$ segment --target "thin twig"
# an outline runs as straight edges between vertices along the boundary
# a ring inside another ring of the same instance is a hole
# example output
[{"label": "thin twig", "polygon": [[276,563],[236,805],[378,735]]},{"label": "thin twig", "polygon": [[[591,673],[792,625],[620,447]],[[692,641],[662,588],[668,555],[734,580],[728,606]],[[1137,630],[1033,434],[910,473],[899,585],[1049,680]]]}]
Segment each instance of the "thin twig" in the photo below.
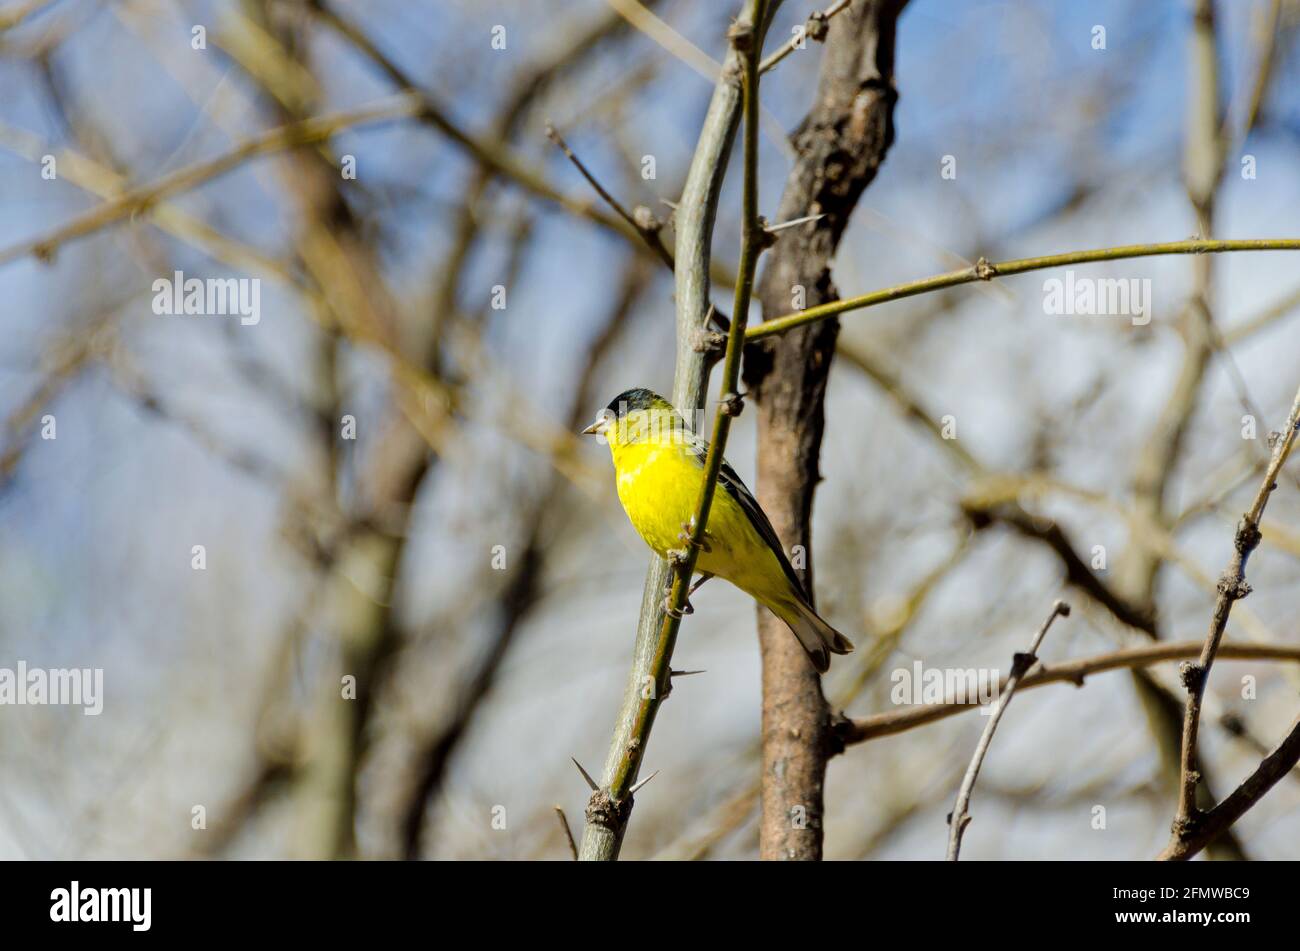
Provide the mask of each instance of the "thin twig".
[{"label": "thin twig", "polygon": [[576,861],[578,858],[578,849],[566,816],[563,809],[560,805],[556,804],[553,807],[565,837],[572,859]]},{"label": "thin twig", "polygon": [[1239,251],[1300,250],[1300,238],[1214,239],[1198,239],[1094,249],[992,263],[981,258],[972,266],[825,304],[764,322],[747,330],[747,339],[752,340],[780,333],[836,315],[922,294],[970,283],[988,281],[994,278],[1070,265],[1165,255],[1215,253]]},{"label": "thin twig", "polygon": [[[1235,142],[1238,146],[1248,137],[1258,121],[1270,85],[1277,59],[1276,55],[1279,36],[1282,7],[1282,0],[1272,0],[1269,10],[1261,26],[1259,41],[1260,45],[1254,81],[1249,88],[1249,94],[1240,129],[1236,135]],[[1221,134],[1225,144],[1233,141],[1225,117],[1224,128]],[[1237,154],[1234,148],[1230,154]]]},{"label": "thin twig", "polygon": [[1014,656],[1012,669],[998,697],[961,784],[954,808],[949,818],[950,827],[947,859],[954,862],[958,861],[962,836],[965,828],[971,820],[967,809],[974,785],[998,724],[1025,673],[1037,662],[1037,652],[1047,632],[1057,616],[1069,616],[1070,608],[1066,602],[1057,600],[1036,635],[1028,651]]},{"label": "thin twig", "polygon": [[[661,233],[663,225],[647,207],[639,206],[630,212],[605,188],[571,149],[553,125],[548,123],[546,127],[547,136],[559,147],[603,200],[628,224],[634,229],[648,247],[652,250],[671,272],[675,273],[676,265],[673,255],[663,242]],[[712,346],[707,331],[702,331],[701,341],[710,366],[716,361],[722,346],[720,339],[716,347]],[[730,322],[728,317],[710,304],[709,318],[704,323],[712,322],[724,332],[729,328]],[[721,275],[733,282],[731,275]]]},{"label": "thin twig", "polygon": [[[170,203],[154,202],[149,207],[150,219],[158,228],[196,247],[213,258],[246,272],[275,278],[307,295],[317,292],[297,276],[288,264],[234,239]],[[128,190],[129,184],[125,178],[112,169],[69,147],[59,148],[24,130],[0,122],[0,146],[34,163],[40,163],[44,155],[51,154],[56,157],[60,178],[100,198],[115,199]]]},{"label": "thin twig", "polygon": [[[1021,680],[1018,689],[1025,690],[1056,683],[1070,683],[1082,687],[1088,676],[1114,670],[1145,668],[1158,663],[1195,657],[1202,648],[1202,640],[1159,642],[1119,650],[1050,666],[1041,666]],[[843,744],[851,745],[897,734],[971,710],[979,708],[979,704],[951,702],[915,706],[840,722],[836,731]],[[1290,661],[1300,663],[1300,647],[1263,643],[1239,643],[1225,642],[1220,645],[1219,656],[1225,659]],[[999,693],[1006,689],[1004,680],[999,686]]]},{"label": "thin twig", "polygon": [[148,213],[160,201],[195,188],[232,170],[252,158],[324,141],[344,130],[417,115],[421,108],[418,100],[407,95],[389,98],[354,109],[290,123],[261,134],[217,157],[188,166],[148,184],[130,190],[61,225],[45,236],[0,249],[0,266],[30,254],[47,261],[64,244],[90,235],[137,214]]},{"label": "thin twig", "polygon": [[674,259],[664,244],[660,233],[662,225],[647,209],[644,214],[631,213],[607,190],[576,155],[553,125],[547,123],[546,134],[574,165],[597,193],[625,222],[633,228],[671,272],[674,268]]},{"label": "thin twig", "polygon": [[1184,663],[1180,668],[1181,679],[1188,692],[1184,715],[1180,765],[1180,798],[1172,829],[1173,836],[1167,849],[1175,849],[1180,841],[1191,839],[1203,817],[1195,802],[1197,787],[1200,781],[1197,753],[1197,742],[1203,697],[1210,670],[1216,657],[1234,603],[1248,595],[1251,590],[1245,579],[1245,569],[1250,556],[1261,540],[1259,524],[1279,473],[1292,449],[1300,423],[1300,390],[1298,390],[1284,429],[1277,435],[1268,469],[1251,505],[1238,524],[1234,538],[1234,551],[1218,584],[1218,593],[1208,632],[1196,663]]},{"label": "thin twig", "polygon": [[716,82],[724,67],[666,22],[649,10],[638,0],[607,0],[608,4],[633,27],[709,82]]},{"label": "thin twig", "polygon": [[767,73],[797,48],[801,40],[810,39],[817,42],[824,42],[828,24],[831,19],[850,6],[852,0],[839,0],[823,11],[813,11],[804,26],[803,35],[795,34],[779,48],[763,60],[759,67],[760,74]]}]

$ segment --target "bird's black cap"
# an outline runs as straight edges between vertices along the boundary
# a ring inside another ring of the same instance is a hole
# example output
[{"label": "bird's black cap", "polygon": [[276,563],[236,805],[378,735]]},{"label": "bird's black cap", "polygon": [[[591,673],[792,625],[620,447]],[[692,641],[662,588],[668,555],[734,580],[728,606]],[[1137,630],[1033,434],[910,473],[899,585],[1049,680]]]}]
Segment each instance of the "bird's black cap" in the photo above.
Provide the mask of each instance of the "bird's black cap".
[{"label": "bird's black cap", "polygon": [[666,403],[664,399],[654,392],[644,388],[634,388],[625,391],[614,398],[608,405],[606,409],[618,417],[630,411],[646,410],[656,405],[662,405]]}]

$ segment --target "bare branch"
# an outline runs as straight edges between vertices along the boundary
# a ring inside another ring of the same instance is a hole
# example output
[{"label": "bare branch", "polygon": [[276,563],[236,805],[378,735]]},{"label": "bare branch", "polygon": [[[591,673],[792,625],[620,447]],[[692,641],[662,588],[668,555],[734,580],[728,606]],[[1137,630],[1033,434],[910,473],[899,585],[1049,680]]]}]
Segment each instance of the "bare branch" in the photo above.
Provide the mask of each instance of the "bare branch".
[{"label": "bare branch", "polygon": [[967,810],[975,783],[997,727],[1025,673],[1037,662],[1037,652],[1047,632],[1057,616],[1069,616],[1070,608],[1066,602],[1057,600],[1036,635],[1028,651],[1015,654],[1010,673],[999,695],[962,781],[953,810],[949,817],[950,826],[947,859],[954,862],[958,861],[961,841],[965,828],[971,820]]},{"label": "bare branch", "polygon": [[988,281],[994,278],[1069,265],[1166,255],[1220,253],[1238,251],[1300,250],[1300,238],[1216,239],[1198,239],[1094,249],[992,263],[981,258],[972,266],[829,303],[767,321],[748,330],[747,338],[751,340],[784,333],[791,329],[844,313],[969,283]]},{"label": "bare branch", "polygon": [[[1198,656],[1202,641],[1159,642],[1038,668],[1021,681],[1019,689],[1023,690],[1056,683],[1070,683],[1081,687],[1090,675],[1113,670],[1144,668],[1158,663]],[[851,745],[903,732],[976,708],[978,704],[956,703],[940,703],[916,706],[854,719],[842,719],[836,726],[837,734],[844,744]],[[1234,660],[1271,660],[1300,662],[1300,647],[1270,644],[1225,642],[1220,645],[1219,656]],[[998,689],[1004,689],[1005,681]]]},{"label": "bare branch", "polygon": [[850,6],[852,0],[837,0],[824,11],[813,11],[805,22],[803,35],[795,34],[778,49],[764,58],[759,68],[760,74],[765,73],[772,69],[797,48],[801,40],[810,39],[817,42],[825,42],[829,21]]},{"label": "bare branch", "polygon": [[[1250,556],[1259,543],[1261,536],[1259,524],[1281,469],[1292,450],[1300,423],[1300,390],[1298,390],[1284,429],[1275,438],[1271,461],[1251,506],[1239,522],[1234,539],[1234,551],[1219,582],[1218,593],[1208,633],[1196,664],[1184,663],[1180,668],[1181,679],[1188,692],[1184,715],[1180,768],[1180,797],[1171,842],[1166,851],[1186,850],[1189,846],[1179,844],[1192,841],[1204,817],[1196,805],[1196,790],[1201,778],[1198,765],[1197,744],[1202,703],[1209,673],[1217,654],[1234,603],[1252,591],[1245,579],[1245,569]],[[1259,795],[1269,788],[1264,785]]]},{"label": "bare branch", "polygon": [[546,134],[575,166],[601,198],[631,227],[635,229],[642,239],[660,259],[670,271],[674,269],[674,261],[672,255],[664,245],[660,234],[662,225],[647,208],[638,208],[635,213],[627,211],[619,201],[606,189],[601,184],[569,147],[558,131],[549,122],[546,128]]},{"label": "bare branch", "polygon": [[570,827],[566,816],[562,807],[558,804],[553,807],[556,814],[567,843],[571,857],[576,861],[578,858],[578,850]]},{"label": "bare branch", "polygon": [[417,114],[421,108],[417,99],[404,95],[379,101],[355,109],[293,122],[268,131],[217,157],[178,170],[152,183],[132,189],[71,220],[45,236],[0,249],[0,266],[31,254],[42,260],[49,260],[61,246],[140,214],[147,214],[160,201],[191,190],[236,168],[249,159],[323,141],[346,129],[371,125]]},{"label": "bare branch", "polygon": [[1159,860],[1176,861],[1189,859],[1222,835],[1274,785],[1300,763],[1300,717],[1297,717],[1284,740],[1234,792],[1207,813],[1203,813],[1193,827],[1185,830],[1183,834],[1174,838],[1158,856]]}]

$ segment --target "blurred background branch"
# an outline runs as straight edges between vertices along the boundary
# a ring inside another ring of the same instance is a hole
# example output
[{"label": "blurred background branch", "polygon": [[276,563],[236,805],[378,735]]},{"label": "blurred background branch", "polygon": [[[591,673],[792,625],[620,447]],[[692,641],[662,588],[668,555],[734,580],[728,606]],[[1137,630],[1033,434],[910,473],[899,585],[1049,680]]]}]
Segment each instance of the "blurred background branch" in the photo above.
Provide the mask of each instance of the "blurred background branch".
[{"label": "blurred background branch", "polygon": [[[828,618],[859,646],[819,683],[779,628],[755,652],[752,604],[722,584],[702,589],[675,646],[676,667],[696,671],[654,721],[654,782],[637,794],[637,819],[598,847],[630,858],[929,857],[980,726],[965,704],[912,702],[900,688],[917,672],[982,670],[996,684],[1043,600],[1068,587],[1077,613],[1045,646],[983,767],[967,857],[1146,858],[1167,847],[1184,856],[1294,858],[1300,814],[1294,741],[1300,505],[1294,466],[1282,468],[1251,568],[1252,596],[1227,618],[1195,745],[1201,827],[1170,844],[1185,693],[1173,665],[1202,647],[1170,636],[1204,628],[1235,525],[1267,471],[1267,425],[1287,416],[1300,337],[1294,251],[1234,253],[1296,244],[1300,205],[1300,4],[1290,0],[971,4],[912,0],[895,39],[888,0],[770,4],[756,194],[778,232],[750,314],[730,314],[742,220],[741,158],[731,155],[741,100],[726,35],[739,6],[673,0],[510,4],[249,0],[101,3],[0,0],[0,275],[8,330],[0,355],[0,663],[104,669],[104,714],[54,706],[4,707],[0,732],[0,857],[570,857],[556,802],[573,817],[588,795],[569,764],[627,733],[659,633],[666,565],[651,566],[615,501],[607,459],[574,433],[614,392],[647,385],[698,411],[727,318],[749,319],[745,373],[757,410],[733,421],[727,456],[759,495]],[[260,314],[163,315],[155,304],[157,281],[256,282]],[[1048,281],[1142,286],[1149,319],[1048,311]],[[597,784],[628,790],[645,778],[615,741]],[[626,215],[613,210],[546,136],[547,124]],[[1118,669],[1080,691],[1027,689]],[[818,821],[794,829],[792,803]]]}]

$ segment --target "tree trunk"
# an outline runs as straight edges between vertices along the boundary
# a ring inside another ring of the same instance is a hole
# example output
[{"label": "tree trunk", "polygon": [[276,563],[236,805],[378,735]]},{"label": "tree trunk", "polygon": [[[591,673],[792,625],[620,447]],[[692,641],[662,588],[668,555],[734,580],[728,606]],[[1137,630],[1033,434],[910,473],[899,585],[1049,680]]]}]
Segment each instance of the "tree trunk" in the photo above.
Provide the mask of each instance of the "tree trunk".
[{"label": "tree trunk", "polygon": [[[798,157],[783,194],[776,222],[820,214],[821,220],[779,232],[758,289],[765,320],[838,298],[829,266],[850,214],[880,165],[893,138],[893,55],[896,18],[907,0],[874,0],[856,4],[831,21],[815,105],[792,138]],[[819,860],[822,853],[823,789],[827,759],[836,751],[819,677],[789,629],[765,608],[759,608],[759,636],[763,662],[761,858]],[[758,498],[786,546],[803,546],[803,580],[812,591],[810,520],[824,421],[824,395],[839,324],[834,318],[755,343],[747,351],[745,380],[759,407]]]}]

